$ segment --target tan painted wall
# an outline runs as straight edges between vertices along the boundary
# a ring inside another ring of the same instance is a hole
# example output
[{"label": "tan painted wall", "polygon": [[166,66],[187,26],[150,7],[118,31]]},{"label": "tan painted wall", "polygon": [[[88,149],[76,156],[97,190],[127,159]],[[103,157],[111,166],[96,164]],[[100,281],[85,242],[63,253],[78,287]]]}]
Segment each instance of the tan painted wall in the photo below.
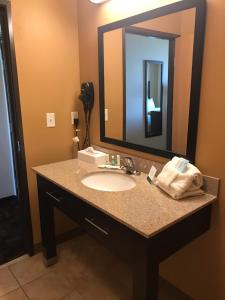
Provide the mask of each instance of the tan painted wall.
[{"label": "tan painted wall", "polygon": [[172,14],[164,16],[163,16],[150,20],[139,23],[136,25],[134,26],[140,27],[147,28],[158,31],[167,32],[176,34],[180,34],[181,24],[181,13],[179,12],[177,13]]},{"label": "tan painted wall", "polygon": [[[225,91],[224,87],[225,77],[225,62],[224,58],[225,48],[225,40],[223,31],[225,26],[225,0],[208,0],[208,6],[205,49],[204,57],[200,112],[199,122],[196,163],[199,168],[206,174],[221,177],[221,185],[219,201],[215,206],[213,212],[212,229],[207,233],[176,254],[166,262],[162,264],[161,272],[163,275],[192,296],[195,300],[221,300],[225,299],[225,288],[224,284],[225,272],[225,167],[225,120],[224,116],[225,112]],[[157,0],[140,2],[127,0],[122,1],[114,0],[101,6],[96,6],[92,4],[87,0],[81,0],[78,3],[79,25],[80,63],[81,67],[80,71],[82,80],[93,80],[96,88],[96,99],[98,95],[98,70],[97,47],[97,27],[104,24],[160,6],[173,1]],[[99,121],[98,104],[96,100],[92,122],[92,142],[100,145],[99,136]],[[158,161],[165,161],[164,159],[139,152],[134,153],[142,157],[152,158]],[[103,144],[106,146],[115,150],[122,149],[112,145]],[[129,150],[130,154],[135,152]]]},{"label": "tan painted wall", "polygon": [[[23,126],[25,145],[29,189],[34,237],[35,242],[40,242],[40,233],[37,194],[35,176],[30,167],[57,161],[72,158],[72,129],[70,117],[70,112],[75,110],[76,105],[75,103],[80,89],[78,49],[77,22],[76,0],[61,1],[51,0],[12,0],[12,15],[17,63]],[[45,112],[56,112],[56,128],[46,128]],[[58,220],[57,225],[57,231],[61,232],[71,227],[70,222],[57,215]]]},{"label": "tan painted wall", "polygon": [[114,138],[119,140],[123,140],[123,41],[122,43],[123,36],[122,29],[117,29],[104,34],[104,67],[105,89],[105,108],[108,109],[108,121],[105,122],[105,133],[107,137]]}]

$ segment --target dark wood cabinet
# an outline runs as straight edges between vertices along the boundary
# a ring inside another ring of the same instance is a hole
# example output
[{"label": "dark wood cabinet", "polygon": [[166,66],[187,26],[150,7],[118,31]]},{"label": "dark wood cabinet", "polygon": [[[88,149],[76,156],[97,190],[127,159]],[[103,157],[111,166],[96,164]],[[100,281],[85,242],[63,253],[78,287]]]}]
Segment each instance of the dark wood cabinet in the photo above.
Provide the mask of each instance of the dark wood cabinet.
[{"label": "dark wood cabinet", "polygon": [[164,230],[150,237],[146,237],[133,230],[127,226],[121,223],[112,216],[107,215],[102,211],[83,200],[60,187],[41,176],[37,175],[40,214],[42,238],[43,253],[46,265],[50,265],[56,262],[57,258],[54,219],[54,208],[58,209],[73,220],[85,230],[85,232],[109,249],[119,257],[131,265],[133,272],[133,300],[158,300],[158,291],[159,263],[166,258],[209,229],[210,224],[211,204],[205,207]]}]

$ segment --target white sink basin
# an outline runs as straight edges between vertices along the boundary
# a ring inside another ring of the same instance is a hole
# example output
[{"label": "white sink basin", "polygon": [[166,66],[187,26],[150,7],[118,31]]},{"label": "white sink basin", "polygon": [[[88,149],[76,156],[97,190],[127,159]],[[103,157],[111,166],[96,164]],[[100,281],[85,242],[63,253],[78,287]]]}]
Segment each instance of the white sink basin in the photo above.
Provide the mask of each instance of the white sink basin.
[{"label": "white sink basin", "polygon": [[96,190],[114,192],[119,191],[123,191],[131,189],[135,187],[136,183],[134,179],[130,176],[125,174],[107,171],[100,171],[102,172],[97,172],[91,173],[86,176],[81,180],[82,184],[83,184],[88,187]]}]

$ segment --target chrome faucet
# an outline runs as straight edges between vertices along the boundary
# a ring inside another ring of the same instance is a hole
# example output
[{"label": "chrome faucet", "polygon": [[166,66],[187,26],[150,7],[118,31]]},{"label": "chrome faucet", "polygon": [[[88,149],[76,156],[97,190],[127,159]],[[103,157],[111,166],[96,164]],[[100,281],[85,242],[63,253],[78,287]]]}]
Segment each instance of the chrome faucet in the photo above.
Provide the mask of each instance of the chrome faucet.
[{"label": "chrome faucet", "polygon": [[134,174],[136,175],[140,175],[140,171],[139,171],[135,168],[135,164],[132,158],[130,157],[124,157],[122,158],[121,169],[125,170],[127,174],[134,175]]}]

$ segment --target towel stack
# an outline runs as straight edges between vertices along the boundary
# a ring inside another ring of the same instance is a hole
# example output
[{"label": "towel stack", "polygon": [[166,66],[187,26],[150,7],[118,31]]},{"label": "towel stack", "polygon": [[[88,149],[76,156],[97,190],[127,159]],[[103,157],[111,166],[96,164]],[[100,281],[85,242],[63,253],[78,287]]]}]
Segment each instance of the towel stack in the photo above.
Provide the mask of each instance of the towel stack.
[{"label": "towel stack", "polygon": [[[187,197],[200,195],[205,194],[201,188],[203,184],[203,178],[201,172],[193,165],[187,162],[183,168],[184,158],[175,157],[165,165],[161,172],[155,180],[155,184],[168,194],[175,199],[179,199]],[[182,166],[182,170],[177,166]]]}]

